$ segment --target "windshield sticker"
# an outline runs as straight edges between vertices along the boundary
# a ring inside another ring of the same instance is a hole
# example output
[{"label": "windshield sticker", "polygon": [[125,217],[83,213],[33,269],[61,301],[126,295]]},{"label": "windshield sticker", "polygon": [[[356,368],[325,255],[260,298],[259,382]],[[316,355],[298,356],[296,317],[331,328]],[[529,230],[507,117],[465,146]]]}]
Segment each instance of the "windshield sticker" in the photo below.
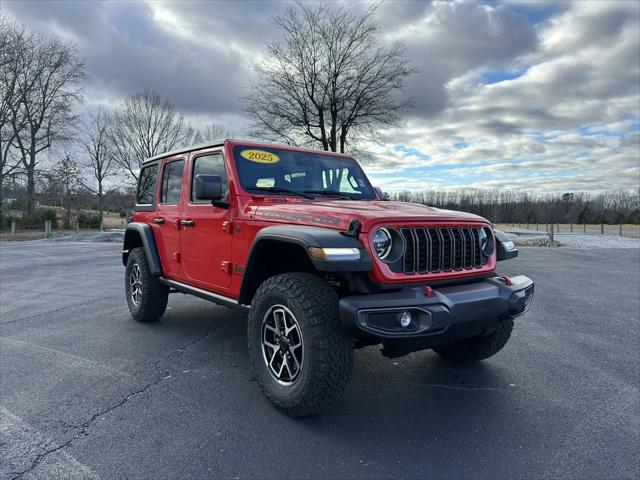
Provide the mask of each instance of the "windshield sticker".
[{"label": "windshield sticker", "polygon": [[246,159],[255,162],[269,164],[277,163],[280,159],[277,155],[266,151],[253,149],[247,149],[249,150],[244,150],[239,154]]}]

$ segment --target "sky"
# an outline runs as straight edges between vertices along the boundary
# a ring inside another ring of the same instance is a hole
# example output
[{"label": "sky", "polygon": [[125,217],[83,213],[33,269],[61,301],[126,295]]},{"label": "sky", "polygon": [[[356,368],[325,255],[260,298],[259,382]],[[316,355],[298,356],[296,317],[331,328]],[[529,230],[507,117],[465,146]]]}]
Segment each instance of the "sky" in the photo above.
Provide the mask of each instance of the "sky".
[{"label": "sky", "polygon": [[[381,44],[401,41],[406,45],[408,58],[417,71],[408,81],[403,94],[415,102],[396,127],[386,130],[380,140],[364,145],[367,155],[360,160],[373,183],[388,191],[433,189],[504,188],[534,192],[602,191],[639,188],[640,182],[640,1],[541,1],[440,2],[387,0],[377,8]],[[44,1],[40,2],[0,0],[1,11],[31,30],[60,36],[76,43],[87,64],[86,101],[81,108],[90,112],[100,106],[112,109],[127,95],[150,88],[169,98],[196,127],[212,122],[223,124],[241,139],[248,127],[241,101],[255,75],[253,64],[265,57],[266,43],[283,37],[270,19],[292,4],[283,1],[153,2]],[[328,8],[340,3],[355,10],[367,8],[368,2],[332,1]]]}]

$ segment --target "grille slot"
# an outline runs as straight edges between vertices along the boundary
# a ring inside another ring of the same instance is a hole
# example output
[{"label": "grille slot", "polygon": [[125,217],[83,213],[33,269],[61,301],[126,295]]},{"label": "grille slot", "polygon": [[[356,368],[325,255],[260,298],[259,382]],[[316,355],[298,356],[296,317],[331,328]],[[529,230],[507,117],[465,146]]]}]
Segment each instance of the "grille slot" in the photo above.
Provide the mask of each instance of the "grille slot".
[{"label": "grille slot", "polygon": [[400,231],[403,236],[405,240],[406,247],[404,256],[403,261],[403,267],[404,273],[415,273],[415,263],[416,257],[415,253],[416,247],[414,241],[413,229],[407,228],[402,228]]},{"label": "grille slot", "polygon": [[413,228],[405,227],[401,228],[400,232],[406,243],[405,253],[401,261],[402,271],[406,274],[469,270],[486,265],[487,259],[481,252],[479,233],[479,227],[454,227],[431,227],[425,228],[417,227]]}]

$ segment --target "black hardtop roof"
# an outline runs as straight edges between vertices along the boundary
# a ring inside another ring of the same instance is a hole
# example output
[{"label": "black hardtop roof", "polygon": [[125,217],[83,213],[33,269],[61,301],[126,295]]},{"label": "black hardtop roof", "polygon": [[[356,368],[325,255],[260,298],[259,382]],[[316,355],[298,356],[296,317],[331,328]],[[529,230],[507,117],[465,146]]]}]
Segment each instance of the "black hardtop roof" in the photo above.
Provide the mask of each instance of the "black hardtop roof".
[{"label": "black hardtop roof", "polygon": [[224,144],[227,139],[218,139],[178,149],[162,153],[153,157],[147,159],[142,163],[146,163],[183,153],[189,152],[202,149],[224,145]]}]

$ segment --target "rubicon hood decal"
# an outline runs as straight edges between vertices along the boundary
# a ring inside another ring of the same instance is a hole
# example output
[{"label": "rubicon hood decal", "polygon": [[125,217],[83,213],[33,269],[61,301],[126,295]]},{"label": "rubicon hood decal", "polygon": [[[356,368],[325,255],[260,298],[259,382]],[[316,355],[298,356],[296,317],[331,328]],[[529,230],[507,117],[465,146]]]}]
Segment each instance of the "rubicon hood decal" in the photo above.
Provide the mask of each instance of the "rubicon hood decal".
[{"label": "rubicon hood decal", "polygon": [[377,201],[316,200],[316,201],[302,201],[284,204],[260,205],[255,214],[255,219],[273,222],[285,222],[312,225],[324,225],[329,227],[346,229],[349,223],[354,219],[360,221],[364,232],[368,231],[373,225],[385,222],[396,224],[401,223],[434,223],[479,222],[486,223],[485,219],[476,215],[462,212],[443,210],[418,204],[397,202]]},{"label": "rubicon hood decal", "polygon": [[281,220],[290,222],[315,223],[338,226],[342,222],[342,218],[312,213],[307,214],[283,211],[278,211],[268,210],[264,208],[259,208],[255,218],[269,220]]}]

